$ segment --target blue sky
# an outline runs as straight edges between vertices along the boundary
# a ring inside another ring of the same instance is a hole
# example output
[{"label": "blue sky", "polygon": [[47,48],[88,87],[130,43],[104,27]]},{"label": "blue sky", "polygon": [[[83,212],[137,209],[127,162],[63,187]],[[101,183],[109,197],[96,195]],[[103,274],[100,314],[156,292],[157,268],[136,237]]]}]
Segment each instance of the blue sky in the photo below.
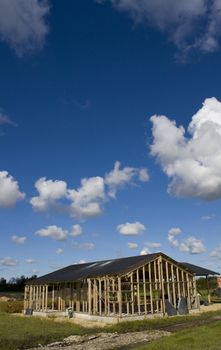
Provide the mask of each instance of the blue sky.
[{"label": "blue sky", "polygon": [[221,271],[220,209],[221,187],[221,119],[220,87],[221,75],[220,64],[221,54],[220,45],[221,11],[220,1],[193,1],[159,0],[111,0],[101,1],[89,0],[79,1],[1,0],[0,29],[0,218],[0,276],[7,278],[22,275],[43,274],[68,264],[162,251],[180,261],[187,261]]}]

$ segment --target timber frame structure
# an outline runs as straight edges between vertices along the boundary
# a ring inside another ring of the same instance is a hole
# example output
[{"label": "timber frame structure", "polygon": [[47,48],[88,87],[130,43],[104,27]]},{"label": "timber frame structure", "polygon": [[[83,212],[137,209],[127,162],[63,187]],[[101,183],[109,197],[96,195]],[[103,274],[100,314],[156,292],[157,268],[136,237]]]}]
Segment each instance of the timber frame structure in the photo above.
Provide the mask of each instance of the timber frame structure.
[{"label": "timber frame structure", "polygon": [[24,310],[31,309],[35,315],[63,314],[67,313],[67,309],[72,310],[75,317],[82,315],[111,317],[118,318],[130,318],[159,314],[166,315],[166,299],[176,310],[179,301],[181,297],[185,298],[189,310],[199,307],[198,302],[195,276],[193,271],[184,265],[184,263],[179,263],[162,253],[156,253],[147,255],[95,262],[69,266],[31,281],[25,287]]}]

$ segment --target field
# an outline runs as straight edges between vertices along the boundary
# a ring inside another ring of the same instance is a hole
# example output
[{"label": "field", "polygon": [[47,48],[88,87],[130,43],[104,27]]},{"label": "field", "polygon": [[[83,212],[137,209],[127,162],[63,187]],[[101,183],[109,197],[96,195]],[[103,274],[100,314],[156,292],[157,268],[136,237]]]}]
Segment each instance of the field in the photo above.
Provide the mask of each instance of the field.
[{"label": "field", "polygon": [[31,317],[17,316],[5,313],[0,313],[0,350],[7,350],[24,349],[41,344],[47,344],[64,338],[70,335],[77,335],[94,334],[101,331],[114,332],[122,333],[158,329],[171,331],[173,333],[170,337],[162,339],[141,347],[133,348],[137,350],[165,350],[174,349],[183,350],[191,346],[191,350],[198,350],[202,349],[209,350],[216,350],[221,348],[221,311],[217,312],[209,312],[196,316],[177,317],[160,319],[128,322],[122,323],[104,328],[86,328],[68,321],[64,322],[57,322],[53,320],[49,320]]}]

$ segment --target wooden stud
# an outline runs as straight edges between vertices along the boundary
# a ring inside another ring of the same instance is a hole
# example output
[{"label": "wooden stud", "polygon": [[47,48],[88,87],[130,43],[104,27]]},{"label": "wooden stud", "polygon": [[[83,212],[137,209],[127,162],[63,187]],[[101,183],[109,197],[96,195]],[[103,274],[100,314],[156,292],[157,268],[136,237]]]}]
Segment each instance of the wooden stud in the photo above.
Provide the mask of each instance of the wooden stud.
[{"label": "wooden stud", "polygon": [[136,270],[137,284],[136,283],[137,287],[137,299],[138,313],[140,316],[140,290],[139,275],[139,269]]},{"label": "wooden stud", "polygon": [[161,295],[162,301],[162,310],[164,316],[165,314],[165,295],[164,282],[163,267],[163,261],[161,255],[159,259],[160,275],[161,290],[162,296]]},{"label": "wooden stud", "polygon": [[180,284],[179,273],[179,269],[177,266],[176,269],[177,282],[178,296],[180,300],[181,295]]},{"label": "wooden stud", "polygon": [[150,298],[151,314],[155,313],[154,312],[153,303],[153,299],[152,284],[152,275],[151,277],[152,272],[151,267],[151,263],[148,264],[149,280],[149,284],[150,294]]},{"label": "wooden stud", "polygon": [[[145,266],[143,266],[143,284],[144,300],[144,311],[146,315],[147,313],[147,304],[146,289],[146,285],[145,270]],[[148,264],[148,268],[149,266],[151,264]],[[149,271],[149,275],[150,277],[150,273]]]},{"label": "wooden stud", "polygon": [[88,279],[88,310],[89,314],[92,314],[91,301],[91,279]]},{"label": "wooden stud", "polygon": [[167,289],[167,293],[169,302],[171,302],[170,286],[169,274],[168,267],[168,261],[165,262],[166,273],[166,277]]},{"label": "wooden stud", "polygon": [[[156,264],[157,266],[156,260],[154,260],[154,273],[155,287],[155,291],[159,292],[158,291],[158,287],[157,272],[157,268]],[[159,302],[158,297],[157,295],[156,306],[156,310],[158,314],[159,311]]]},{"label": "wooden stud", "polygon": [[174,268],[172,263],[171,265],[171,269],[172,283],[173,299],[173,304],[175,308],[177,307],[176,296],[176,291],[174,277]]},{"label": "wooden stud", "polygon": [[101,316],[102,312],[102,290],[101,279],[99,278],[98,282],[99,280],[99,313]]},{"label": "wooden stud", "polygon": [[131,301],[132,315],[134,315],[134,293],[133,278],[133,271],[131,274]]},{"label": "wooden stud", "polygon": [[119,311],[119,315],[121,318],[122,314],[122,299],[121,284],[121,277],[118,277],[118,295]]}]

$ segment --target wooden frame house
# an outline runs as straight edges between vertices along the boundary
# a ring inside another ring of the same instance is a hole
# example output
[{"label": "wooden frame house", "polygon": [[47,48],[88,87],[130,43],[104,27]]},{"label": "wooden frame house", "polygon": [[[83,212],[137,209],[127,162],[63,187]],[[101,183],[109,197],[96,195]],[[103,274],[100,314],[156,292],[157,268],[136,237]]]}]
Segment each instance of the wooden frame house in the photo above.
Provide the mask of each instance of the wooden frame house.
[{"label": "wooden frame house", "polygon": [[67,315],[67,310],[73,312],[75,317],[80,317],[94,319],[104,318],[127,319],[137,317],[144,317],[156,315],[157,314],[166,315],[168,303],[176,311],[180,298],[185,299],[188,310],[190,310],[198,307],[198,302],[195,277],[195,271],[183,263],[179,263],[161,252],[147,255],[130,257],[75,265],[71,265],[31,281],[26,285],[25,289],[24,310],[31,310],[36,315]]}]

